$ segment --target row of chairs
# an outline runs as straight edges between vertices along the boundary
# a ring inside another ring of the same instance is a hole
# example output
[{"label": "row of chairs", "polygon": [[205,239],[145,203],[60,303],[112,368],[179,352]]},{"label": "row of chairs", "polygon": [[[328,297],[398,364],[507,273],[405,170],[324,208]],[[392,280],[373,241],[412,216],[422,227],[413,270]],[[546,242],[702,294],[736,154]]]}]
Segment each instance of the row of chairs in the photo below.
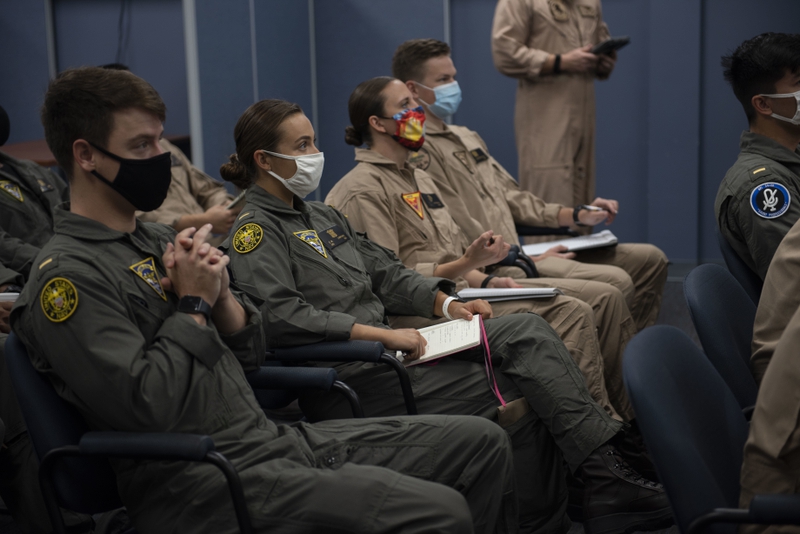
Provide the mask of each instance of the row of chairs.
[{"label": "row of chairs", "polygon": [[754,320],[762,283],[759,277],[746,266],[724,239],[718,234],[723,255],[729,270],[714,264],[701,265],[691,271],[684,282],[685,297],[703,352],[682,331],[670,326],[654,326],[638,334],[626,348],[623,365],[624,380],[640,427],[672,506],[676,524],[683,533],[735,533],[737,524],[800,525],[800,496],[780,494],[754,496],[749,509],[738,509],[743,450],[758,389],[750,369],[750,354]]}]

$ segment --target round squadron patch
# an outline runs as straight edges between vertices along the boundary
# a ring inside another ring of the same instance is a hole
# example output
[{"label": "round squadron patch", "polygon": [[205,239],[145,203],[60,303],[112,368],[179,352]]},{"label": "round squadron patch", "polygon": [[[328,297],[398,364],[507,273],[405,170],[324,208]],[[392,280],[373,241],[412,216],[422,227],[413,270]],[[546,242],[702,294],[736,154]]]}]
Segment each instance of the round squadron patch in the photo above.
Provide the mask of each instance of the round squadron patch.
[{"label": "round squadron patch", "polygon": [[417,169],[423,170],[427,170],[431,163],[431,159],[429,154],[425,148],[421,148],[417,153],[411,153],[408,159],[408,164]]},{"label": "round squadron patch", "polygon": [[789,209],[791,202],[791,197],[789,192],[786,187],[779,183],[773,182],[767,182],[759,185],[753,189],[750,198],[750,203],[753,210],[757,215],[763,218],[770,219],[777,218],[783,215]]},{"label": "round squadron patch", "polygon": [[234,250],[242,254],[248,253],[257,247],[263,238],[263,230],[261,226],[255,223],[247,223],[238,229],[233,237],[232,242]]},{"label": "round squadron patch", "polygon": [[62,322],[69,318],[77,308],[78,302],[78,293],[76,287],[66,278],[58,277],[51,280],[46,284],[41,293],[40,300],[42,309],[47,318],[53,322]]}]

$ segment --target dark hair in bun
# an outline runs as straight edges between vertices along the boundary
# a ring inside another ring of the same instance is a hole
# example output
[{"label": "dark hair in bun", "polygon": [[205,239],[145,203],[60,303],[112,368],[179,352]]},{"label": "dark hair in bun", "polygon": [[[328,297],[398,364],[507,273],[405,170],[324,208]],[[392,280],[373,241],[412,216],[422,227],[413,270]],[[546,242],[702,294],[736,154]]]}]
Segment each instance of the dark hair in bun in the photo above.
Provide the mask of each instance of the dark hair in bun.
[{"label": "dark hair in bun", "polygon": [[382,94],[383,89],[396,78],[383,76],[370,79],[358,85],[349,98],[348,107],[351,125],[345,128],[345,142],[350,145],[359,146],[365,144],[370,145],[372,141],[369,123],[369,118],[374,115],[383,116],[384,110],[385,98]]},{"label": "dark hair in bun", "polygon": [[274,99],[266,99],[252,105],[241,115],[234,129],[234,137],[236,145],[236,153],[231,155],[228,163],[223,164],[220,168],[220,175],[226,180],[243,189],[249,187],[254,181],[256,174],[256,167],[253,156],[259,150],[274,151],[279,143],[283,134],[281,126],[287,118],[302,111],[299,105],[282,100]]}]

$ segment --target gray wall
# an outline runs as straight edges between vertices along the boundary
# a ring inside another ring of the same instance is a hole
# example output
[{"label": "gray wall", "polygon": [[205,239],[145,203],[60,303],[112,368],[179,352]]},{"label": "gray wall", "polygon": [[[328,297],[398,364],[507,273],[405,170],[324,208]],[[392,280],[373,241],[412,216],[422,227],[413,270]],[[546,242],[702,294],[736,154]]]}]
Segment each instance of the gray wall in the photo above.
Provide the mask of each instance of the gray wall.
[{"label": "gray wall", "polygon": [[[283,98],[299,102],[317,127],[319,147],[326,152],[326,170],[320,193],[322,197],[352,165],[352,148],[343,143],[343,130],[347,123],[346,101],[354,86],[368,78],[389,73],[391,53],[399,42],[416,36],[449,39],[465,98],[455,121],[480,131],[495,156],[514,174],[518,164],[513,133],[515,81],[499,75],[492,65],[489,45],[495,0],[182,0],[195,17],[197,34],[197,75],[187,82],[199,88],[199,114],[189,118],[182,4],[181,0],[132,0],[131,35],[126,63],[158,89],[169,105],[167,133],[189,133],[191,123],[202,128],[203,157],[198,161],[212,176],[233,150],[232,130],[240,113],[257,98]],[[743,40],[764,31],[797,31],[800,3],[795,0],[603,0],[604,14],[613,35],[631,35],[632,44],[621,51],[617,68],[609,81],[597,83],[597,145],[598,195],[620,199],[622,210],[613,230],[624,240],[651,241],[664,249],[673,261],[689,263],[719,259],[714,233],[713,202],[718,182],[737,154],[739,134],[746,126],[741,108],[722,79],[718,58]],[[42,137],[37,113],[48,78],[44,1],[4,2],[0,6],[0,48],[15,51],[0,58],[5,80],[0,86],[0,103],[8,109],[12,119],[12,142]],[[53,0],[58,68],[114,61],[120,1],[92,0]]]}]

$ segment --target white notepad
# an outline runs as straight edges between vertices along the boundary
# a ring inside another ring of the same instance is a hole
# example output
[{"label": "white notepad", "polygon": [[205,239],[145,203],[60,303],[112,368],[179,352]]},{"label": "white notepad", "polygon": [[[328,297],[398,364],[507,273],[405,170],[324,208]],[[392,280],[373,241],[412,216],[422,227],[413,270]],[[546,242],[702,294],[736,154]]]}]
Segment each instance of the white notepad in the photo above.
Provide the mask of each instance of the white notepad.
[{"label": "white notepad", "polygon": [[577,251],[616,245],[618,241],[615,235],[609,230],[605,230],[598,233],[542,243],[525,245],[521,248],[529,256],[537,256],[542,254],[551,248],[560,245],[567,247],[567,251]]},{"label": "white notepad", "polygon": [[551,298],[563,294],[561,290],[557,288],[467,288],[458,292],[458,296],[466,300],[483,299],[489,302],[494,302],[535,298]]},{"label": "white notepad", "polygon": [[14,302],[18,299],[19,293],[14,292],[12,293],[0,293],[0,302]]},{"label": "white notepad", "polygon": [[424,355],[416,360],[405,363],[406,366],[412,366],[447,356],[454,353],[478,346],[481,338],[480,319],[475,315],[471,321],[460,319],[439,324],[417,330],[427,341],[426,351]]}]

